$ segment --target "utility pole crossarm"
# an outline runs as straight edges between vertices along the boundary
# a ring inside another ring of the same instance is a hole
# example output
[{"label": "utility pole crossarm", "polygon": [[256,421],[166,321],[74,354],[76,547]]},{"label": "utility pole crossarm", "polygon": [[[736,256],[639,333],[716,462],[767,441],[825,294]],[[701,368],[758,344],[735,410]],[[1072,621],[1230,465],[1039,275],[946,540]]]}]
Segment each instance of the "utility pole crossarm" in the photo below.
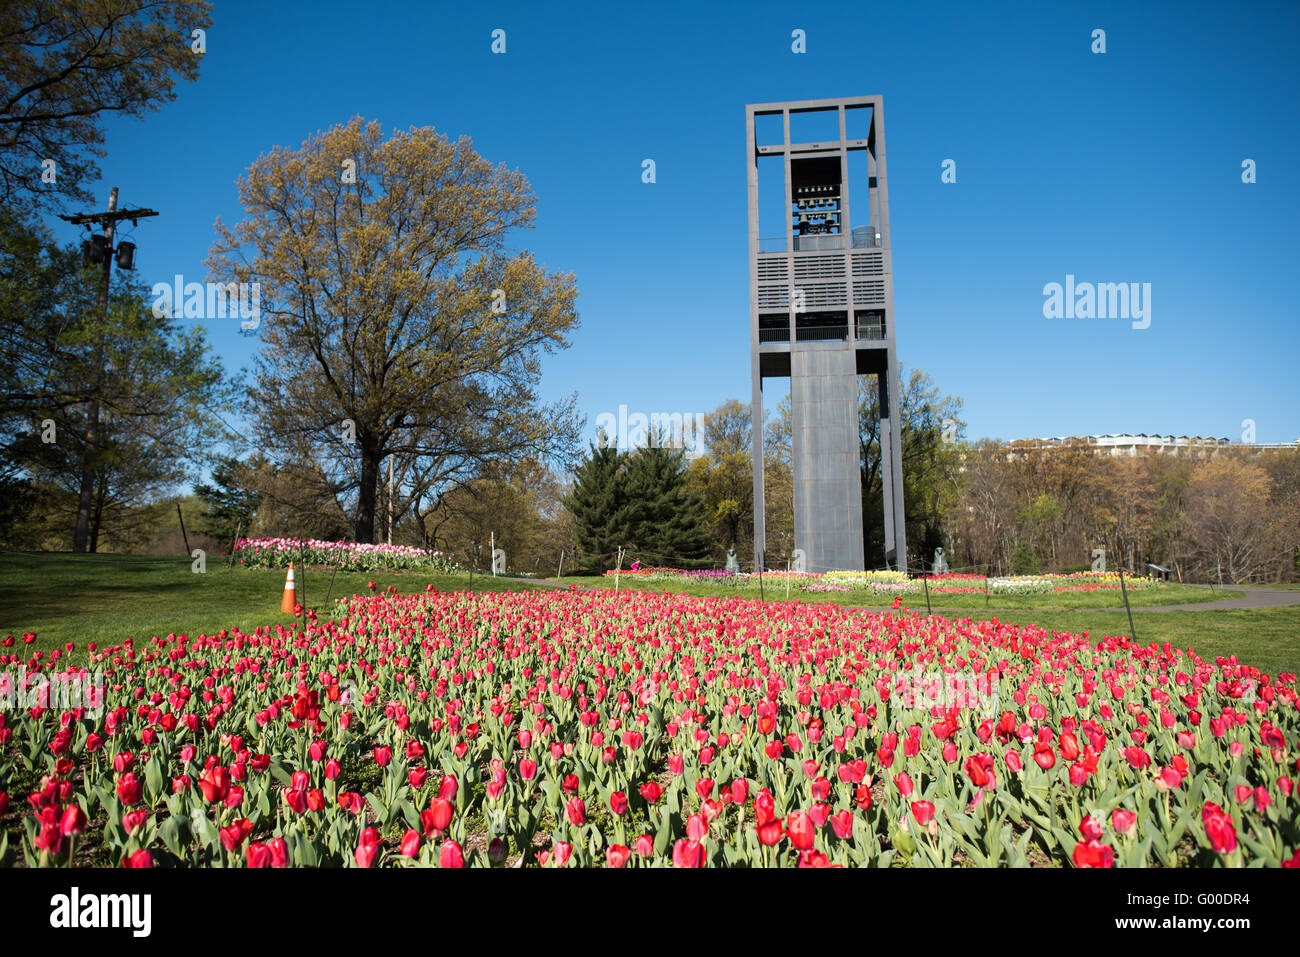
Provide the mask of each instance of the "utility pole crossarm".
[{"label": "utility pole crossarm", "polygon": [[157,211],[149,209],[134,209],[95,213],[82,213],[71,215],[60,215],[59,218],[76,225],[117,222],[123,220],[134,220],[159,215]]}]

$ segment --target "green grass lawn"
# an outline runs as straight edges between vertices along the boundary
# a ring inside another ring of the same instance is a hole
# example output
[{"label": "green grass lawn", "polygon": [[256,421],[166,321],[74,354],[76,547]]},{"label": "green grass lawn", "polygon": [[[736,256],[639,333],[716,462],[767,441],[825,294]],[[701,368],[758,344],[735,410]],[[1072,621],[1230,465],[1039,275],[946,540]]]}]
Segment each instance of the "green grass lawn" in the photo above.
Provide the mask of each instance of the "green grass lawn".
[{"label": "green grass lawn", "polygon": [[[1085,608],[1124,607],[1120,590],[1092,592],[1056,592],[1038,595],[990,594],[986,601],[985,594],[930,592],[931,607],[977,611],[985,608],[1062,610]],[[646,580],[620,575],[619,588],[710,597],[759,597],[759,587],[718,582]],[[1132,606],[1200,603],[1240,597],[1244,593],[1174,585],[1129,592]],[[895,595],[863,589],[846,592],[802,591],[792,583],[788,593],[789,600],[836,604],[849,607],[889,607]],[[597,588],[614,588],[614,576],[565,576],[562,581]],[[784,582],[773,581],[765,585],[763,593],[766,600],[786,600],[787,592]],[[904,602],[910,607],[925,609],[925,592],[904,594]]]},{"label": "green grass lawn", "polygon": [[[1176,647],[1193,650],[1205,660],[1236,654],[1241,662],[1272,674],[1281,672],[1300,673],[1300,606],[1263,609],[1232,609],[1156,612],[1134,612],[1133,628],[1141,642],[1167,642]],[[1037,624],[1055,631],[1086,632],[1094,639],[1109,635],[1126,635],[1130,634],[1127,615],[1121,610],[1097,612],[1084,611],[1020,613],[995,615],[974,613],[968,616],[979,621],[995,617],[1000,621]],[[957,618],[966,616],[955,614],[946,617]]]},{"label": "green grass lawn", "polygon": [[[75,555],[64,553],[0,553],[0,637],[36,632],[33,649],[51,650],[75,642],[79,661],[89,641],[108,646],[132,637],[137,645],[155,635],[212,633],[231,626],[250,631],[258,626],[292,623],[292,616],[279,612],[286,572],[278,569],[225,569],[219,560],[208,562],[205,574],[192,572],[190,558],[157,556]],[[380,591],[393,584],[401,593],[422,592],[429,583],[439,590],[463,590],[469,587],[468,575],[376,571],[368,573],[339,572],[334,580],[331,600],[357,593],[369,593],[368,582],[373,580]],[[299,598],[318,611],[323,608],[330,582],[330,569],[295,570]],[[473,591],[516,590],[541,587],[516,579],[474,574]]]}]

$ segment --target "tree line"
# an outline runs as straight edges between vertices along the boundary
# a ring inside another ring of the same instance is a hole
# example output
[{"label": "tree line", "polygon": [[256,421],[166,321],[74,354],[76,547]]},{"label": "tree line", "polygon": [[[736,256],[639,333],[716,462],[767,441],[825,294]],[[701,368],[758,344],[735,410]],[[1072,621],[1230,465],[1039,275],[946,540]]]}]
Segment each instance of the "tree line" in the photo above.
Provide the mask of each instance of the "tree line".
[{"label": "tree line", "polygon": [[[1266,449],[1245,445],[1171,454],[1117,457],[1081,438],[1052,446],[1030,441],[966,441],[961,399],[942,394],[927,374],[916,369],[904,376],[900,406],[909,569],[931,569],[936,548],[943,547],[949,568],[993,575],[1083,571],[1102,564],[1146,573],[1148,563],[1167,567],[1177,579],[1195,582],[1293,581],[1300,573],[1300,448]],[[680,454],[650,448],[622,452],[595,444],[578,470],[569,503],[580,564],[599,572],[613,566],[619,545],[629,548],[629,561],[680,567],[719,567],[733,547],[745,568],[752,566],[753,522],[750,411],[747,405],[731,399],[704,417],[705,453],[688,461]],[[773,413],[765,430],[766,567],[784,569],[794,549],[789,397]],[[859,395],[863,531],[867,567],[884,567],[884,547],[877,398],[873,378],[861,377]],[[629,501],[644,500],[641,511],[673,518],[637,526]]]}]

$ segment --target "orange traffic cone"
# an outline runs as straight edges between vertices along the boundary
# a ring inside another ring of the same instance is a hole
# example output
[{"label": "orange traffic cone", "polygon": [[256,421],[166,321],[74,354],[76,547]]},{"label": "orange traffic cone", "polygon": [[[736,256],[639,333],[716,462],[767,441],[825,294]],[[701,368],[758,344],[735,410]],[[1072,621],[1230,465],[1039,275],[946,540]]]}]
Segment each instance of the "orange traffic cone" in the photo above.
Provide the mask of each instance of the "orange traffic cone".
[{"label": "orange traffic cone", "polygon": [[294,610],[296,602],[296,592],[293,563],[290,563],[285,584],[282,600],[281,609],[282,613],[294,614]]}]

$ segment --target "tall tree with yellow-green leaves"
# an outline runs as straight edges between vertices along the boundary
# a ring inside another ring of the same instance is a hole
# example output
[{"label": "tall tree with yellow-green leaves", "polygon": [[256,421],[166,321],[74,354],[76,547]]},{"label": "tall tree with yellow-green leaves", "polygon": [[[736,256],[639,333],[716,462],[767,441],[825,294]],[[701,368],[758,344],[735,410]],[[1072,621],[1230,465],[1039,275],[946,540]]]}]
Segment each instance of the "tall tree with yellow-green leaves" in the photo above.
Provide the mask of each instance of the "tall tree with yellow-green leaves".
[{"label": "tall tree with yellow-green leaves", "polygon": [[[532,457],[568,462],[580,427],[573,397],[547,405],[538,396],[542,355],[568,346],[567,335],[578,325],[573,275],[547,272],[528,252],[507,247],[515,231],[532,226],[535,200],[523,175],[480,157],[466,136],[453,143],[430,127],[395,132],[386,140],[378,123],[358,119],[312,136],[297,150],[277,148],[257,159],[237,185],[245,217],[231,229],[219,222],[209,264],[213,280],[260,283],[260,354],[257,360],[256,431],[266,449],[293,457],[307,447],[334,479],[337,493],[354,504],[356,540],[373,541],[388,456],[396,456],[401,476],[431,476],[449,488],[468,480],[487,463]],[[402,487],[396,499],[417,502],[430,489]]]}]

